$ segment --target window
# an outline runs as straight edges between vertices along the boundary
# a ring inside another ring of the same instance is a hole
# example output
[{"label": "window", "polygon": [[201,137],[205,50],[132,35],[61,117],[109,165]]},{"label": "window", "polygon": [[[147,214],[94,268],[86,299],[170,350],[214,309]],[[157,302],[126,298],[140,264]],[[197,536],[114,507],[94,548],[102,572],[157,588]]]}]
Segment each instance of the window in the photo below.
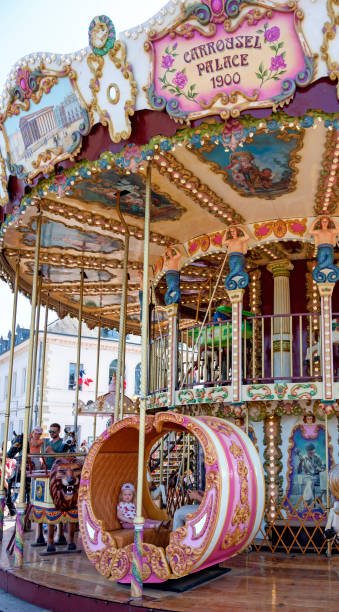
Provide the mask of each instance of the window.
[{"label": "window", "polygon": [[[75,363],[70,363],[69,366],[68,388],[68,390],[74,390],[76,387],[76,378],[77,364]],[[83,370],[83,364],[80,364],[80,370]],[[82,390],[82,385],[79,385],[79,390]]]},{"label": "window", "polygon": [[135,395],[140,395],[141,376],[141,363],[139,363],[136,365],[135,372],[135,386],[134,391]]},{"label": "window", "polygon": [[12,390],[11,394],[13,398],[14,397],[16,396],[17,380],[17,373],[15,372],[13,373],[12,384]]},{"label": "window", "polygon": [[5,376],[4,389],[4,396],[3,396],[5,400],[7,398],[8,390],[8,376]]},{"label": "window", "polygon": [[25,367],[22,371],[21,391],[21,393],[24,393],[26,390],[26,369]]},{"label": "window", "polygon": [[110,363],[109,368],[109,379],[108,383],[110,386],[114,374],[116,378],[117,368],[117,359],[115,359]]},{"label": "window", "polygon": [[19,429],[18,433],[20,434],[23,433],[23,420],[19,420]]}]

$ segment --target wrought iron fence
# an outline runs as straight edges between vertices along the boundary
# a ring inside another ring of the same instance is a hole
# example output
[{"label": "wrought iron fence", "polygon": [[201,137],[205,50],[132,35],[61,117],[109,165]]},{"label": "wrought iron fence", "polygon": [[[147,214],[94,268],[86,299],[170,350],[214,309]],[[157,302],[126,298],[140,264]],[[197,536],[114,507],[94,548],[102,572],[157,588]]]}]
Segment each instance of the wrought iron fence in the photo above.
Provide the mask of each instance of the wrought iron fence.
[{"label": "wrought iron fence", "polygon": [[[319,554],[324,553],[339,552],[339,540],[333,537],[331,541],[326,539],[324,533],[328,514],[320,498],[315,498],[310,506],[301,495],[295,505],[285,496],[279,504],[274,498],[269,498],[266,504],[267,511],[265,515],[266,519],[263,523],[252,545],[255,551],[268,550],[273,553],[282,551],[288,554],[299,552],[303,554],[310,552]],[[274,515],[269,521],[268,515]]]}]

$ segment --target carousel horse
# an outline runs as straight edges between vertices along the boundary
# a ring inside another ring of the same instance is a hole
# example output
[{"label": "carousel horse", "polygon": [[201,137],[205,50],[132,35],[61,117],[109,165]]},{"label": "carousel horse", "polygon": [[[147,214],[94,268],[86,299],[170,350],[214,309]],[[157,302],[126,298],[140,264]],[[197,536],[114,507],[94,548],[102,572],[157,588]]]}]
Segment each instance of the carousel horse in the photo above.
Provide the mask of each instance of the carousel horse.
[{"label": "carousel horse", "polygon": [[[78,492],[82,467],[82,463],[77,457],[61,457],[56,458],[48,475],[42,475],[38,473],[32,475],[32,496],[30,516],[33,521],[38,523],[39,528],[43,522],[48,524],[48,533],[47,552],[52,553],[56,551],[55,545],[66,545],[67,541],[64,534],[64,523],[69,523],[69,532],[68,551],[72,551],[76,550],[76,546],[74,542],[74,536],[78,515],[77,510]],[[43,534],[40,531],[38,539],[35,545],[41,546],[46,544]],[[54,543],[55,525],[59,526],[58,540]]]},{"label": "carousel horse", "polygon": [[[15,485],[20,482],[21,474],[21,456],[23,444],[23,434],[17,434],[14,430],[10,448],[7,452],[7,458],[12,459],[19,455],[12,478],[8,479],[8,483],[7,498],[12,501],[12,506],[14,506],[12,499],[12,490]],[[25,497],[25,501],[29,504],[30,494],[30,478],[26,478]],[[27,462],[29,470],[31,471],[35,468],[29,458]],[[7,500],[6,502],[7,506],[8,504]]]}]

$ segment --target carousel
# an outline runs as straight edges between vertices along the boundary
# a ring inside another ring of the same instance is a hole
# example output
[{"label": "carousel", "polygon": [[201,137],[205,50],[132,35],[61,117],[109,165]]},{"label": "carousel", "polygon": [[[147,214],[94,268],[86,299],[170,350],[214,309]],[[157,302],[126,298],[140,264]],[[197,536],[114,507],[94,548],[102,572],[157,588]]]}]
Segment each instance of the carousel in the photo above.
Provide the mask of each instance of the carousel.
[{"label": "carousel", "polygon": [[[88,46],[72,54],[31,53],[13,67],[0,100],[0,269],[14,293],[13,328],[15,332],[18,291],[30,297],[32,305],[19,500],[9,557],[2,551],[0,574],[8,591],[22,588],[23,597],[47,607],[52,592],[56,610],[79,604],[87,610],[113,601],[116,609],[131,608],[161,610],[213,609],[233,609],[249,602],[254,609],[272,609],[298,600],[311,609],[336,609],[334,577],[339,568],[338,476],[339,386],[339,188],[339,67],[338,2],[265,0],[191,1],[172,0],[144,24],[116,36],[113,16],[97,15],[88,26]],[[94,419],[94,441],[87,455],[76,448],[36,470],[36,461],[49,455],[32,453],[28,438],[33,426],[47,427],[49,415],[44,414],[43,381],[38,413],[33,412],[40,306],[78,319],[77,371],[73,416],[76,439],[79,413]],[[81,322],[99,330],[95,402],[88,406],[80,399]],[[101,330],[119,329],[119,349],[116,379],[106,395],[98,397]],[[125,347],[127,333],[142,334],[141,395],[135,402],[124,395]],[[54,549],[54,523],[70,523],[68,550]],[[8,437],[15,336],[12,332],[5,427],[4,450]],[[6,450],[3,451],[0,490],[0,535],[5,547],[4,523]],[[178,598],[173,594],[208,582],[216,569],[232,570],[212,584]],[[27,530],[30,521],[51,525],[47,544],[40,526],[36,543]],[[319,595],[301,590],[306,569],[308,582],[317,574]],[[96,435],[97,414],[110,418],[104,433]],[[266,579],[256,601],[258,565]],[[286,590],[282,565],[296,577]],[[225,608],[226,593],[231,593],[233,607]],[[41,554],[29,544],[48,546]],[[161,491],[162,503],[155,501],[154,489]]]}]

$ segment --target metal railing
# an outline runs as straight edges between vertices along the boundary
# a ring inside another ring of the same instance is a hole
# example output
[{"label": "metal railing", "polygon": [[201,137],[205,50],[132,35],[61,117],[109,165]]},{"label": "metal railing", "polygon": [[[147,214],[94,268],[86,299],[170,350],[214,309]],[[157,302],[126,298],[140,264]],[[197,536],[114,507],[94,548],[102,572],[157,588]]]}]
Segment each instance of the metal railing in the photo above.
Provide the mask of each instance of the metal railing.
[{"label": "metal railing", "polygon": [[297,314],[275,315],[264,315],[243,319],[243,378],[245,382],[262,381],[289,380],[293,381],[304,380],[319,380],[321,376],[320,313],[299,313]]},{"label": "metal railing", "polygon": [[162,390],[167,389],[168,385],[168,335],[162,335],[162,336],[152,340],[150,344],[150,351],[149,362],[150,366],[149,373],[149,393],[151,393]]},{"label": "metal railing", "polygon": [[198,325],[179,331],[178,354],[178,387],[183,388],[192,387],[196,385],[214,384],[223,385],[230,384],[231,380],[231,360],[232,326],[231,322],[217,323],[210,322],[202,327]]},{"label": "metal railing", "polygon": [[[242,361],[243,383],[283,381],[318,381],[322,379],[321,360],[320,313],[299,313],[282,315],[264,315],[242,318]],[[202,327],[197,324],[178,332],[177,359],[177,388],[191,388],[195,386],[226,385],[231,384],[232,372],[232,323],[227,321],[215,323],[209,322]],[[167,389],[168,383],[168,335],[152,340],[150,347],[150,393]],[[332,322],[333,340],[334,380],[339,380],[339,314],[334,313]]]}]

